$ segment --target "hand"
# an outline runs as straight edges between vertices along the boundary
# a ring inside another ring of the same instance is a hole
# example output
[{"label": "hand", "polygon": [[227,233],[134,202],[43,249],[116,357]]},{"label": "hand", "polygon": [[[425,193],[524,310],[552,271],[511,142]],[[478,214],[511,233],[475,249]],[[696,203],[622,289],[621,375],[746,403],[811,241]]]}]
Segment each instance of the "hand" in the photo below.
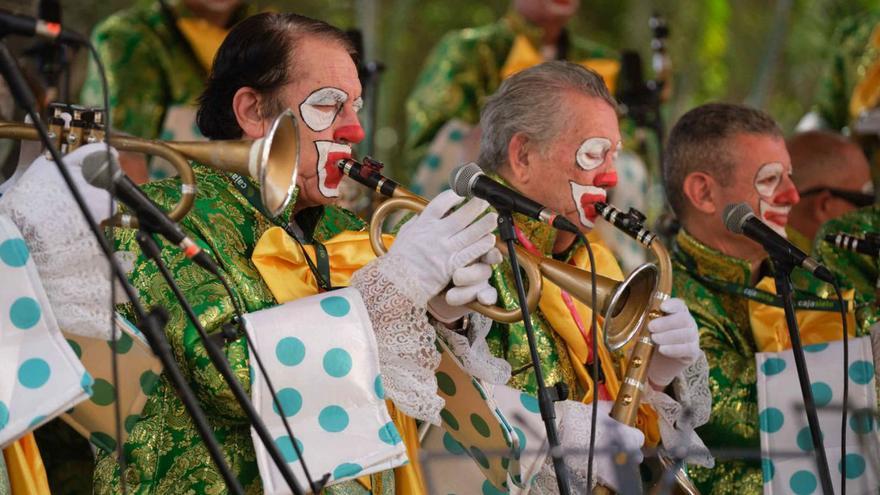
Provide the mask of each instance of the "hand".
[{"label": "hand", "polygon": [[[497,217],[495,213],[483,215],[489,204],[482,199],[472,199],[453,212],[448,212],[465,199],[450,190],[446,190],[429,203],[421,213],[402,227],[388,254],[401,260],[423,290],[428,300],[443,290],[458,270],[469,265],[494,249],[495,239],[492,233],[496,227]],[[462,274],[471,275],[468,271]]]},{"label": "hand", "polygon": [[604,484],[618,492],[622,485],[618,475],[625,472],[621,468],[625,467],[617,464],[616,458],[619,453],[625,453],[627,466],[636,466],[642,462],[643,456],[641,449],[644,442],[644,435],[640,430],[626,425],[612,418],[610,414],[613,403],[609,401],[598,401],[598,413],[595,464],[597,478]]},{"label": "hand", "polygon": [[652,384],[659,387],[666,387],[686,368],[695,362],[702,352],[699,346],[699,337],[697,325],[683,300],[675,297],[662,302],[660,309],[667,314],[650,322],[648,326],[652,339],[657,346],[655,354],[652,358],[648,372],[649,379]]},{"label": "hand", "polygon": [[482,256],[478,262],[458,269],[454,272],[452,277],[454,286],[443,294],[433,297],[428,303],[428,308],[434,318],[443,323],[450,324],[459,320],[471,311],[466,305],[475,300],[484,305],[490,305],[495,304],[497,297],[497,291],[489,284],[488,280],[492,273],[492,265],[502,262],[502,257],[498,249],[492,248],[489,252]]}]

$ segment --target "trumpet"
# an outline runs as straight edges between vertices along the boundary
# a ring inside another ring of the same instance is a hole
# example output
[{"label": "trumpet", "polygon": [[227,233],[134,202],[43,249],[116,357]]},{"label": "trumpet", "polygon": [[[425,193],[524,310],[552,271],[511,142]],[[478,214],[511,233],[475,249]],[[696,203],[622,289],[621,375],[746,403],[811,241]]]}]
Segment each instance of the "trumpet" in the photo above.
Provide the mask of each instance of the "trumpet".
[{"label": "trumpet", "polygon": [[[271,215],[276,216],[282,212],[291,199],[297,176],[299,155],[299,136],[294,113],[287,109],[275,119],[264,137],[254,140],[208,141],[181,142],[149,140],[118,134],[112,135],[112,143],[118,150],[150,154],[163,158],[175,167],[181,182],[181,198],[167,215],[176,222],[183,218],[193,205],[197,188],[193,172],[188,160],[193,160],[215,169],[249,176],[259,182],[262,203]],[[66,154],[82,144],[102,141],[105,137],[102,111],[61,104],[52,104],[49,124],[50,136]],[[32,125],[0,121],[0,138],[38,141],[40,137]],[[137,219],[127,214],[118,214],[106,221],[115,226],[137,228]]]},{"label": "trumpet", "polygon": [[[606,325],[611,325],[619,334],[626,334],[628,328],[640,328],[646,316],[648,305],[656,283],[658,272],[654,265],[646,264],[629,274],[623,282],[596,275],[598,296],[595,310],[604,316]],[[421,211],[427,203],[425,199],[407,190],[394,181],[378,173],[375,167],[365,161],[366,165],[351,159],[343,159],[336,164],[343,173],[357,182],[391,199],[384,201],[374,212],[370,225],[370,241],[376,254],[383,254],[386,250],[381,237],[382,226],[388,215],[398,209]],[[585,304],[592,305],[590,272],[556,260],[533,255],[524,249],[517,247],[516,254],[529,280],[529,287],[526,304],[531,311],[537,309],[544,277]],[[522,318],[519,310],[505,310],[498,307],[471,303],[470,308],[499,322],[514,323]],[[503,254],[508,255],[506,244],[496,238],[496,246]]]},{"label": "trumpet", "polygon": [[[649,299],[646,310],[647,319],[642,321],[638,327],[632,327],[628,333],[621,333],[615,328],[605,328],[605,344],[611,350],[619,350],[635,336],[636,340],[631,352],[626,372],[610,414],[615,419],[630,426],[635,424],[641,396],[648,382],[647,373],[654,350],[654,345],[647,327],[648,322],[663,315],[660,306],[662,302],[669,298],[672,290],[672,266],[669,254],[664,245],[656,239],[656,235],[643,227],[644,216],[633,208],[626,214],[611,205],[600,202],[595,205],[598,213],[617,228],[624,232],[654,253],[659,264],[659,276],[656,287]],[[699,495],[699,492],[682,468],[675,470],[675,483],[672,493],[690,495]],[[664,469],[674,468],[676,464],[661,455],[660,462]],[[600,485],[592,492],[596,494],[611,494],[611,489]]]}]

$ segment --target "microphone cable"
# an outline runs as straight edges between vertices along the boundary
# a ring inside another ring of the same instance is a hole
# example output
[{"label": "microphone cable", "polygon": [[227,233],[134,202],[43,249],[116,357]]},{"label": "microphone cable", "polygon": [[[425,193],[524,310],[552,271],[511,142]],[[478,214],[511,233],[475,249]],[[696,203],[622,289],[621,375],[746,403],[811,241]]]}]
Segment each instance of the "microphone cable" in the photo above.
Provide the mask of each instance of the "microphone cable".
[{"label": "microphone cable", "polygon": [[846,440],[848,407],[849,383],[849,351],[847,314],[848,304],[843,298],[839,284],[835,282],[833,286],[840,305],[839,307],[842,321],[843,339],[843,382],[841,426],[841,462],[840,466],[841,488],[841,495],[846,495],[846,458]]}]

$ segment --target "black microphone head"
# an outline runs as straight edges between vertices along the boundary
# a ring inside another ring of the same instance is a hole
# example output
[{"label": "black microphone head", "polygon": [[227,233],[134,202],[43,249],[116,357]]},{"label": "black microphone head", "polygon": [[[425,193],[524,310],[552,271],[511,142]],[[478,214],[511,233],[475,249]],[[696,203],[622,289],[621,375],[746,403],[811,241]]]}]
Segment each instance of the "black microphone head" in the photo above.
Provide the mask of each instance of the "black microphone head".
[{"label": "black microphone head", "polygon": [[120,171],[119,167],[113,159],[108,160],[106,151],[100,150],[91,153],[84,158],[82,164],[82,175],[86,182],[93,186],[101,189],[110,190],[115,177]]},{"label": "black microphone head", "polygon": [[466,164],[461,165],[455,168],[450,175],[449,182],[450,188],[457,194],[464,197],[469,197],[472,195],[471,190],[473,185],[473,181],[483,173],[482,169],[475,163],[471,162]]},{"label": "black microphone head", "polygon": [[750,216],[754,216],[754,213],[750,206],[746,203],[740,203],[736,204],[730,204],[725,207],[723,213],[723,220],[725,225],[728,230],[734,233],[741,234],[743,233],[743,224]]}]

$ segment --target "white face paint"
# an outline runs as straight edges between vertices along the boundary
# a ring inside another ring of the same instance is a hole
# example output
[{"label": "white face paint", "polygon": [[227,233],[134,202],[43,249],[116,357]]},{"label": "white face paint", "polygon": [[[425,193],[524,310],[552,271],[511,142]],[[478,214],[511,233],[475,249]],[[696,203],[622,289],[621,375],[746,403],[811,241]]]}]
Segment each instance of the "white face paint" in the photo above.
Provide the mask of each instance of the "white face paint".
[{"label": "white face paint", "polygon": [[314,141],[318,154],[317,167],[319,183],[319,190],[324,197],[334,198],[339,196],[339,184],[342,178],[342,174],[336,166],[335,163],[340,159],[351,156],[351,146],[330,141]]},{"label": "white face paint", "polygon": [[[331,87],[325,87],[312,92],[300,105],[300,113],[303,120],[310,129],[316,132],[324,131],[332,125],[343,105],[348,99],[348,94],[340,89]],[[362,106],[362,101],[359,97],[353,104],[358,106],[358,101],[361,101],[360,105]]]},{"label": "white face paint", "polygon": [[759,197],[759,214],[762,221],[769,226],[777,233],[786,238],[785,226],[787,219],[792,207],[791,205],[778,205],[774,204],[774,198],[781,183],[785,172],[784,166],[779,162],[765,164],[759,169],[755,176],[754,185]]},{"label": "white face paint", "polygon": [[594,221],[597,216],[595,208],[595,203],[600,201],[604,202],[607,198],[607,193],[605,189],[593,186],[582,185],[570,180],[571,193],[578,212],[578,217],[581,225],[587,229],[592,229],[594,226]]},{"label": "white face paint", "polygon": [[[601,166],[605,161],[607,154],[612,148],[612,144],[609,139],[602,137],[593,137],[585,140],[576,152],[576,163],[583,169],[589,171]],[[620,147],[620,143],[618,143],[617,151]]]}]

